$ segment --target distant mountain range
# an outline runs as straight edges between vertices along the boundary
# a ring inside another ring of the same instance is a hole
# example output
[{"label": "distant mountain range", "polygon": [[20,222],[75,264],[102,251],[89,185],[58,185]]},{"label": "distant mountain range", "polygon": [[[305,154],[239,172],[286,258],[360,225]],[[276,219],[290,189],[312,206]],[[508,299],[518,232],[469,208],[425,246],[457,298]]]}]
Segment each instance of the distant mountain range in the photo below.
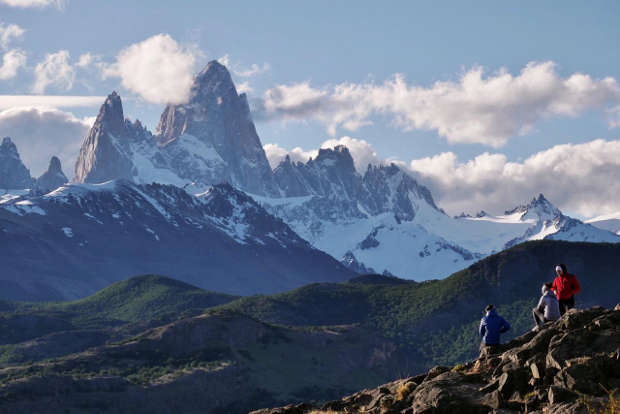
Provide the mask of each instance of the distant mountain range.
[{"label": "distant mountain range", "polygon": [[590,224],[596,227],[607,230],[620,235],[620,211],[610,214],[600,216],[587,220],[586,223]]},{"label": "distant mountain range", "polygon": [[207,289],[236,294],[271,293],[290,289],[307,283],[321,281],[344,281],[354,274],[330,256],[312,247],[281,220],[267,213],[259,204],[242,192],[226,184],[215,185],[203,193],[192,196],[179,187],[157,184],[137,184],[120,178],[103,184],[68,184],[44,195],[28,194],[7,196],[0,205],[0,234],[1,254],[3,264],[0,297],[15,300],[52,300],[79,298],[129,275],[155,272],[169,275]]},{"label": "distant mountain range", "polygon": [[[1,276],[6,298],[75,298],[131,274],[149,272],[165,273],[206,288],[238,294],[284,290],[312,281],[337,281],[354,273],[386,273],[418,281],[443,277],[490,254],[527,240],[549,239],[620,243],[619,234],[567,217],[542,195],[500,216],[486,215],[450,217],[438,207],[429,189],[419,184],[409,173],[395,165],[369,165],[363,175],[356,171],[350,151],[344,146],[320,150],[316,157],[303,163],[286,158],[272,171],[252,121],[246,94],[238,94],[226,67],[213,60],[195,78],[188,104],[166,106],[154,135],[136,121],[125,118],[121,98],[115,91],[107,97],[79,152],[73,184],[67,184],[58,159],[53,156],[49,170],[35,181],[21,161],[16,146],[6,137],[0,147],[0,187],[5,189],[0,198],[0,239],[11,247],[0,252],[1,258],[15,265]],[[303,267],[311,257],[322,258],[316,263],[325,270],[320,279],[312,279]],[[350,269],[346,271],[320,250]]]}]

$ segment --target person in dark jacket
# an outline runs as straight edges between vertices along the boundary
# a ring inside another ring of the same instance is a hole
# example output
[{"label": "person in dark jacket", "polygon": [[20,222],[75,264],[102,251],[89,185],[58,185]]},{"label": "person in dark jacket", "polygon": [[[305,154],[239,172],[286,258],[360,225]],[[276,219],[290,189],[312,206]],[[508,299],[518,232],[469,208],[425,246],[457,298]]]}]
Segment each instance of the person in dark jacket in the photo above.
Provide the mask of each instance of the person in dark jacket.
[{"label": "person in dark jacket", "polygon": [[498,314],[494,306],[495,305],[488,305],[485,310],[486,312],[485,316],[481,319],[479,330],[480,337],[482,337],[481,350],[486,351],[486,353],[493,352],[499,349],[500,341],[500,334],[504,333],[510,330],[510,326],[508,322]]},{"label": "person in dark jacket", "polygon": [[552,284],[552,290],[554,291],[559,302],[560,311],[560,315],[562,315],[568,310],[574,308],[575,302],[574,295],[580,292],[581,288],[576,276],[568,273],[565,264],[560,264],[555,267],[557,275]]}]

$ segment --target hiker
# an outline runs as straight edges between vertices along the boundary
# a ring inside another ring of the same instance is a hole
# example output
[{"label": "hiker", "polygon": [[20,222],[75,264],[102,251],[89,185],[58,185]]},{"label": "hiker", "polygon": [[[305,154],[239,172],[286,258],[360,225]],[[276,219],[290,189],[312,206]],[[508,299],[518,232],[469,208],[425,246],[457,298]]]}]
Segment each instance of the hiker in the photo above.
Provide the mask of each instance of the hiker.
[{"label": "hiker", "polygon": [[545,322],[554,321],[560,318],[560,309],[558,300],[554,293],[551,289],[552,285],[551,283],[543,283],[541,290],[542,296],[541,296],[537,305],[532,311],[536,325],[533,330],[538,332]]},{"label": "hiker", "polygon": [[576,276],[568,273],[565,264],[558,264],[555,268],[557,275],[553,282],[552,287],[559,302],[560,315],[564,315],[565,312],[574,307],[575,302],[574,295],[580,292],[581,288]]},{"label": "hiker", "polygon": [[481,355],[492,353],[499,351],[500,345],[500,334],[510,330],[510,325],[497,312],[494,305],[490,304],[485,308],[486,314],[481,320],[479,329],[479,333],[482,338],[481,349]]}]

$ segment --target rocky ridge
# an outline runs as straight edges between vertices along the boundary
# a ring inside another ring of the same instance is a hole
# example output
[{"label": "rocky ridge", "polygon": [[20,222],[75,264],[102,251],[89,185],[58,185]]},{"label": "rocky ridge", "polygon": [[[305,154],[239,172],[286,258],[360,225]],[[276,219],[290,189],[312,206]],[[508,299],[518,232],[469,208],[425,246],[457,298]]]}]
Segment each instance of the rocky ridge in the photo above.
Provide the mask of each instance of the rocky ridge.
[{"label": "rocky ridge", "polygon": [[501,352],[481,355],[480,359],[452,367],[437,366],[425,373],[417,376],[398,380],[373,389],[367,389],[344,398],[322,404],[302,403],[279,408],[256,410],[251,414],[367,413],[388,414],[453,413],[562,413],[619,412],[618,400],[612,393],[620,387],[620,303],[611,311],[598,306],[585,310],[571,310],[556,322],[547,324],[538,332],[529,332],[503,345]]},{"label": "rocky ridge", "polygon": [[99,183],[119,178],[129,179],[139,183],[160,182],[203,192],[208,186],[225,182],[250,193],[272,195],[279,193],[275,185],[272,172],[252,121],[246,94],[238,94],[227,69],[216,61],[211,61],[194,79],[188,103],[167,106],[163,112],[155,135],[145,129],[138,120],[132,122],[124,117],[121,97],[115,92],[109,95],[102,106],[94,124],[82,145],[75,169],[75,182]]},{"label": "rocky ridge", "polygon": [[[122,178],[102,184],[66,184],[46,194],[26,193],[0,199],[0,260],[5,264],[2,280],[13,281],[12,289],[20,288],[20,296],[33,300],[77,299],[129,275],[155,273],[166,274],[207,289],[236,294],[266,293],[286,290],[316,281],[345,281],[354,274],[328,255],[312,247],[280,219],[270,214],[249,196],[227,184],[214,185],[204,193],[193,195],[174,185],[138,184]],[[0,293],[0,298],[15,299],[18,295],[6,287]],[[304,261],[318,267],[303,267]]]}]

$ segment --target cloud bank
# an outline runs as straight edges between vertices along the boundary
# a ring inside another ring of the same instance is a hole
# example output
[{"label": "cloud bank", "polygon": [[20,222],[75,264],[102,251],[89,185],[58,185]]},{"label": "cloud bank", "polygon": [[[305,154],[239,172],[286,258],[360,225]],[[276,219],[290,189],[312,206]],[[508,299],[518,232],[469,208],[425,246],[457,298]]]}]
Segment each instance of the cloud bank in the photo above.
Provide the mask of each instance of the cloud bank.
[{"label": "cloud bank", "polygon": [[62,163],[63,172],[71,179],[75,163],[81,144],[91,125],[89,121],[76,118],[73,114],[56,109],[31,107],[19,107],[0,111],[0,137],[10,136],[16,144],[20,153],[22,160],[33,176],[37,177],[45,171],[48,167],[51,156],[55,155],[59,157]]},{"label": "cloud bank", "polygon": [[454,153],[449,152],[426,158],[410,161],[410,167],[423,183],[427,184],[445,209],[455,214],[460,211],[473,212],[483,209],[498,212],[523,203],[540,192],[561,208],[589,217],[620,210],[620,141],[598,139],[582,144],[557,145],[532,155],[522,162],[510,162],[504,154],[483,153],[471,160],[461,162]]},{"label": "cloud bank", "polygon": [[58,9],[63,9],[65,2],[64,0],[0,0],[0,4],[3,4],[11,7],[24,8],[44,8],[52,6]]},{"label": "cloud bank", "polygon": [[[388,163],[390,161],[380,159],[372,146],[365,140],[345,136],[338,139],[328,139],[321,144],[320,148],[332,148],[339,145],[343,145],[347,147],[353,158],[356,170],[363,175],[369,164],[375,165]],[[263,146],[267,157],[271,167],[276,168],[281,161],[288,155],[293,162],[307,162],[309,158],[314,158],[318,155],[319,149],[304,150],[300,147],[296,147],[289,151],[279,145],[270,143]]]},{"label": "cloud bank", "polygon": [[3,110],[15,107],[43,107],[64,108],[87,107],[97,107],[103,104],[106,98],[105,96],[74,96],[52,95],[0,95],[0,110]]},{"label": "cloud bank", "polygon": [[175,104],[186,102],[189,97],[190,88],[193,81],[196,52],[181,46],[169,34],[158,34],[138,43],[133,44],[121,51],[118,55],[115,63],[104,69],[104,77],[119,77],[123,86],[131,91],[136,93],[149,102],[163,104],[171,103]]},{"label": "cloud bank", "polygon": [[[450,214],[456,215],[462,212],[473,213],[482,210],[497,214],[527,202],[539,193],[543,194],[561,209],[588,217],[620,211],[620,155],[620,140],[609,141],[598,139],[582,144],[572,144],[558,145],[532,155],[522,162],[510,162],[505,154],[485,152],[470,160],[460,161],[455,153],[448,152],[429,157],[409,161],[380,159],[368,141],[347,137],[336,140],[327,140],[320,147],[327,148],[337,145],[346,145],[352,154],[357,171],[363,175],[369,163],[375,165],[393,162],[409,172],[421,183],[428,186],[438,204]],[[317,149],[304,150],[298,147],[289,151],[275,144],[267,144],[264,148],[273,169],[288,154],[292,160],[306,162],[309,157],[315,157],[318,153]]]},{"label": "cloud bank", "polygon": [[408,84],[403,76],[398,74],[381,84],[367,83],[362,84],[344,83],[328,88],[315,88],[308,82],[277,86],[266,91],[263,97],[255,103],[256,120],[308,121],[314,120],[324,123],[332,136],[341,128],[352,131],[371,123],[373,115],[388,115],[393,119],[394,125],[404,130],[433,130],[452,143],[478,143],[497,148],[501,147],[512,137],[531,132],[542,119],[559,116],[575,117],[587,110],[599,110],[609,113],[609,127],[617,126],[620,121],[620,86],[614,78],[593,79],[589,75],[576,73],[564,78],[559,75],[554,62],[530,62],[515,76],[504,69],[485,77],[482,67],[476,67],[464,73],[458,81],[439,81],[428,87]]}]

